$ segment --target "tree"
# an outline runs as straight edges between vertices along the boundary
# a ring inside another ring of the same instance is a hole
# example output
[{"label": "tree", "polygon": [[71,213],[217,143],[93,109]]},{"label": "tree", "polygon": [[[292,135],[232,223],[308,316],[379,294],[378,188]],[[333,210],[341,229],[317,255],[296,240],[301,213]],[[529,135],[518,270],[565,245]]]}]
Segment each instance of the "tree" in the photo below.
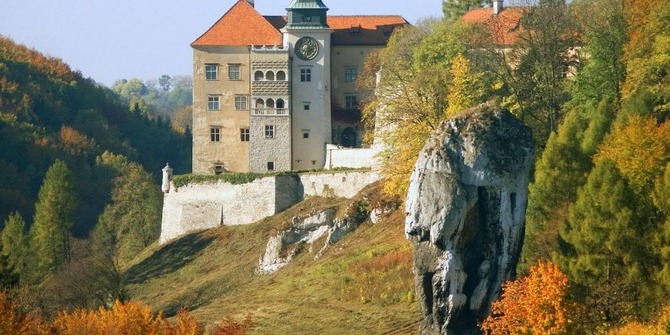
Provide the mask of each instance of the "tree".
[{"label": "tree", "polygon": [[34,222],[30,232],[30,246],[32,253],[31,263],[34,264],[33,279],[38,282],[42,280],[44,276],[55,271],[62,266],[70,261],[70,244],[71,230],[75,217],[77,205],[77,194],[74,184],[74,176],[63,161],[57,159],[47,172],[36,202]]},{"label": "tree", "polygon": [[[363,114],[364,119],[375,120],[375,136],[384,142],[385,150],[381,153],[382,161],[382,174],[386,180],[383,188],[385,193],[401,197],[405,196],[409,183],[409,176],[420,151],[429,135],[437,129],[440,123],[448,118],[449,100],[449,88],[457,74],[456,90],[452,93],[454,111],[463,105],[481,103],[475,100],[484,98],[486,83],[475,83],[479,76],[468,64],[468,51],[467,42],[471,36],[472,28],[459,23],[425,22],[417,26],[411,26],[396,30],[385,49],[382,49],[376,57],[369,60],[366,72],[371,73],[381,70],[381,79],[376,88],[373,81],[362,84],[375,94],[370,99],[364,99]],[[460,54],[462,58],[454,65],[454,61]],[[370,62],[374,63],[374,70],[370,70]],[[471,83],[473,87],[465,87]]]},{"label": "tree", "polygon": [[171,87],[171,77],[168,75],[164,75],[166,74],[162,75],[161,75],[158,80],[160,86],[162,90],[166,92],[170,91]]},{"label": "tree", "polygon": [[595,105],[603,100],[616,104],[620,99],[621,87],[625,77],[626,69],[623,58],[624,54],[624,46],[628,39],[628,31],[624,13],[623,1],[599,0],[579,0],[572,3],[573,10],[580,33],[580,38],[584,44],[581,53],[589,56],[580,58],[580,65],[582,69],[573,81],[569,81],[572,98],[570,105],[575,106]]},{"label": "tree", "polygon": [[6,257],[7,265],[17,275],[22,273],[25,265],[26,256],[28,251],[27,246],[27,237],[25,233],[25,224],[23,219],[18,212],[14,212],[5,222],[5,227],[2,233],[2,249],[2,256]]},{"label": "tree", "polygon": [[564,266],[572,279],[579,284],[588,285],[594,284],[611,276],[617,276],[622,278],[643,276],[639,271],[643,269],[642,263],[647,255],[643,252],[643,242],[640,238],[644,233],[641,226],[636,225],[636,199],[633,191],[611,160],[600,159],[589,176],[586,184],[578,193],[577,201],[570,211],[569,221],[562,229],[561,236],[569,245],[571,250],[563,255]]},{"label": "tree", "polygon": [[625,6],[630,38],[625,47],[625,58],[627,74],[623,87],[623,97],[630,97],[642,91],[648,91],[654,98],[654,109],[658,112],[667,114],[670,110],[670,74],[667,70],[670,66],[670,57],[666,57],[670,52],[670,11],[665,0],[626,0]]},{"label": "tree", "polygon": [[493,303],[491,315],[483,322],[481,328],[486,334],[497,335],[523,335],[527,334],[540,335],[561,334],[565,332],[568,322],[566,294],[567,296],[568,281],[567,276],[554,264],[550,262],[539,261],[536,265],[530,268],[530,272],[528,276],[504,284],[501,298]]},{"label": "tree", "polygon": [[448,117],[453,117],[461,111],[471,107],[482,101],[485,91],[483,79],[483,74],[473,71],[470,61],[460,54],[453,59],[450,70],[451,82],[448,88],[448,93],[447,97],[448,105],[446,113]]},{"label": "tree", "polygon": [[104,262],[106,267],[113,270],[133,259],[138,253],[158,238],[160,231],[160,220],[162,200],[162,193],[150,174],[144,171],[141,166],[135,163],[125,163],[118,157],[109,155],[101,160],[102,164],[117,164],[118,174],[114,181],[111,204],[107,205],[104,211],[99,218],[94,234],[95,248],[99,248],[96,253],[101,258],[97,261]]},{"label": "tree", "polygon": [[[526,124],[532,128],[537,145],[541,148],[545,145],[550,133],[556,131],[563,117],[563,105],[571,99],[566,87],[567,71],[573,62],[573,56],[570,52],[576,45],[576,38],[574,20],[568,7],[563,0],[548,0],[539,2],[537,6],[525,7],[522,11],[518,27],[508,27],[505,20],[493,20],[486,28],[485,35],[481,43],[483,65],[487,73],[494,75],[496,81],[501,83],[501,92],[504,97],[503,104]],[[515,36],[501,40],[501,35],[508,36],[511,28]]]},{"label": "tree", "polygon": [[445,20],[451,22],[456,21],[462,17],[467,12],[472,9],[479,8],[491,2],[488,0],[443,0],[442,8],[444,17]]},{"label": "tree", "polygon": [[529,199],[526,217],[526,231],[522,254],[522,263],[527,267],[540,259],[550,259],[553,253],[558,250],[558,231],[568,217],[567,212],[570,205],[577,198],[577,189],[584,184],[592,165],[591,158],[584,153],[580,144],[584,136],[584,132],[588,126],[588,121],[578,109],[573,109],[568,114],[559,128],[557,133],[551,134],[541,157],[536,164],[534,182],[529,185]]},{"label": "tree", "polygon": [[667,121],[659,125],[655,118],[633,115],[627,121],[616,124],[611,135],[606,138],[598,150],[598,157],[612,161],[625,177],[629,180],[630,184],[638,194],[646,196],[650,193],[655,180],[662,175],[666,165],[670,160],[670,122]]}]

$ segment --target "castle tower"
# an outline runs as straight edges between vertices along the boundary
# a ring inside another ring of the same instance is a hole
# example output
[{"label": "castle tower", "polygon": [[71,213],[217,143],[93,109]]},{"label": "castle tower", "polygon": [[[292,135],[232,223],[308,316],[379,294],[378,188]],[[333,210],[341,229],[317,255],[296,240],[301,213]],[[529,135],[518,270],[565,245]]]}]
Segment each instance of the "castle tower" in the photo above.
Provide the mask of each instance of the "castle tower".
[{"label": "castle tower", "polygon": [[286,26],[281,29],[284,37],[284,45],[288,45],[289,49],[291,81],[292,161],[292,170],[306,170],[324,167],[326,150],[326,144],[331,142],[331,93],[329,88],[331,79],[331,36],[332,32],[327,23],[327,13],[328,9],[321,0],[293,0],[286,9],[288,18]]}]

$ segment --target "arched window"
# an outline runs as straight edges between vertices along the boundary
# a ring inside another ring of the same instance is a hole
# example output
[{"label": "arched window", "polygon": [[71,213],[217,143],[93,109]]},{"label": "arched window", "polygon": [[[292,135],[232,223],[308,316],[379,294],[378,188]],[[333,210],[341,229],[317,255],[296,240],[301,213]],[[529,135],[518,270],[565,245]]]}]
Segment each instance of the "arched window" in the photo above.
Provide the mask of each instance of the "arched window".
[{"label": "arched window", "polygon": [[264,75],[262,71],[256,71],[254,76],[254,80],[257,81],[262,81],[264,79]]},{"label": "arched window", "polygon": [[275,77],[274,72],[270,71],[269,71],[267,72],[266,73],[266,80],[270,81],[274,81],[275,79]]},{"label": "arched window", "polygon": [[257,110],[258,109],[263,109],[265,107],[265,103],[264,100],[259,98],[255,102]]},{"label": "arched window", "polygon": [[276,76],[276,80],[279,81],[286,81],[286,75],[284,71],[278,71]]},{"label": "arched window", "polygon": [[276,104],[276,108],[279,109],[283,109],[285,108],[285,104],[283,99],[277,99]]},{"label": "arched window", "polygon": [[275,102],[272,98],[266,100],[266,104],[267,108],[274,108],[275,106]]}]

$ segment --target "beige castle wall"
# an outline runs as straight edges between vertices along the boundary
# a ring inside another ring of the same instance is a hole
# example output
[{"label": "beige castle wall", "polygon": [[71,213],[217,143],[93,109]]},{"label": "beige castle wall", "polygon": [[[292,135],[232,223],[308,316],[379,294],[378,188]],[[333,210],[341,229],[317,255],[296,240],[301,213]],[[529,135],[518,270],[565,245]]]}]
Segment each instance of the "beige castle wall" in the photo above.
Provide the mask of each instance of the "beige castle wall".
[{"label": "beige castle wall", "polygon": [[364,65],[366,57],[372,52],[383,48],[380,46],[332,46],[332,65],[331,69],[333,97],[340,106],[345,107],[345,96],[351,94],[361,95],[360,90],[356,86],[356,82],[346,82],[345,77],[345,69],[348,67],[356,67],[359,75],[363,72]]},{"label": "beige castle wall", "polygon": [[[243,172],[249,171],[249,143],[240,141],[240,128],[249,128],[250,84],[250,53],[248,47],[198,47],[193,49],[194,57],[193,124],[193,172],[200,174],[214,174],[213,168],[215,164],[222,164],[227,171]],[[205,64],[219,64],[219,80],[205,80]],[[209,94],[220,95],[221,111],[207,111]],[[240,64],[240,80],[228,80],[228,64]],[[247,95],[247,110],[235,110],[235,95]],[[221,142],[214,142],[210,141],[210,130],[212,126],[221,127]]]},{"label": "beige castle wall", "polygon": [[333,196],[351,198],[366,186],[380,179],[379,174],[375,172],[367,171],[350,171],[348,172],[336,172],[326,173],[325,172],[300,174],[300,179],[304,192],[304,196]]},{"label": "beige castle wall", "polygon": [[[332,65],[331,70],[333,102],[343,108],[347,107],[345,97],[348,95],[356,95],[360,102],[366,93],[356,86],[356,82],[346,82],[345,70],[350,67],[354,67],[358,70],[358,75],[361,75],[364,69],[365,60],[370,53],[383,48],[380,46],[332,46]],[[362,126],[353,123],[333,122],[333,143],[340,143],[340,137],[343,131],[349,127],[356,131],[356,141],[355,146],[358,147],[362,145],[362,141],[364,134],[364,130]]]},{"label": "beige castle wall", "polygon": [[164,194],[160,242],[162,244],[190,232],[218,227],[224,225],[236,225],[249,224],[275,214],[299,202],[307,196],[327,196],[352,197],[363,188],[379,179],[378,173],[366,171],[350,171],[352,172],[308,173],[297,175],[284,175],[261,178],[247,184],[237,185],[222,182],[214,183],[191,184],[176,189],[172,187],[169,193]]}]

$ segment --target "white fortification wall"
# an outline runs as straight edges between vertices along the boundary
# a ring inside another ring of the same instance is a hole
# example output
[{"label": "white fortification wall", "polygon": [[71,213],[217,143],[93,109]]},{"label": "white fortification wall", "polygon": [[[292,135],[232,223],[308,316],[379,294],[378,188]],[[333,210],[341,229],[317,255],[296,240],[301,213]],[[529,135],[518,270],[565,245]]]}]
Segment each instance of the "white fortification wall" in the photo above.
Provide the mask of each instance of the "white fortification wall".
[{"label": "white fortification wall", "polygon": [[376,160],[375,156],[377,155],[378,151],[372,148],[342,148],[336,145],[328,144],[326,150],[326,158],[325,169],[343,168],[371,168],[375,166]]},{"label": "white fortification wall", "polygon": [[308,196],[328,196],[351,197],[368,185],[379,179],[377,172],[363,171],[347,171],[349,172],[307,173],[301,174],[272,176],[258,179],[246,184],[236,185],[225,182],[191,184],[177,188],[173,186],[164,195],[160,241],[160,245],[190,232],[218,227],[224,225],[240,225],[252,223],[282,211],[301,201]]}]

